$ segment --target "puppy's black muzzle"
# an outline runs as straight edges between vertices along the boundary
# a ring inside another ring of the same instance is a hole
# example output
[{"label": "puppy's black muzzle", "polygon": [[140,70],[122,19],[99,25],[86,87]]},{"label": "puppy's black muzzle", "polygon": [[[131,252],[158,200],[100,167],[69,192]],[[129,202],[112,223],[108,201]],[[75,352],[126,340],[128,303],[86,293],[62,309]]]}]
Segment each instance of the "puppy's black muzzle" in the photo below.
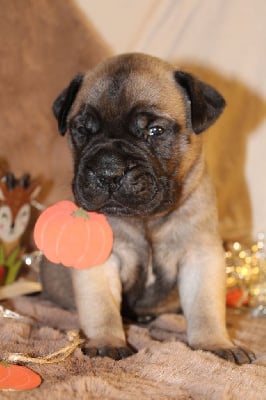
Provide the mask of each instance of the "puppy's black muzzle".
[{"label": "puppy's black muzzle", "polygon": [[104,144],[84,153],[76,167],[73,183],[73,190],[76,202],[85,209],[103,212],[107,214],[126,215],[141,215],[149,213],[157,206],[160,201],[159,190],[160,185],[152,166],[142,157],[137,158],[129,153],[113,145]]}]

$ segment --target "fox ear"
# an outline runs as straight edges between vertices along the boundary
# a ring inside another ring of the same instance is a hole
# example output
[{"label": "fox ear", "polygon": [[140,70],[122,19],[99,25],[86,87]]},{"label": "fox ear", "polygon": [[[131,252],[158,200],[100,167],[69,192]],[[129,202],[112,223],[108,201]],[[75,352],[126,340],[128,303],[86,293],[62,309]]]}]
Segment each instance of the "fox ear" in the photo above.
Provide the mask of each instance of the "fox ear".
[{"label": "fox ear", "polygon": [[182,71],[175,71],[175,79],[178,84],[184,89],[188,97],[190,103],[191,121],[192,129],[197,135],[205,130],[215,122],[222,112],[226,104],[224,99],[218,91],[211,86],[201,81],[190,74]]},{"label": "fox ear", "polygon": [[84,74],[79,74],[72,80],[67,88],[63,90],[63,91],[57,98],[54,102],[52,107],[54,115],[58,122],[58,129],[62,136],[64,135],[67,129],[67,117],[78,92],[82,84]]}]

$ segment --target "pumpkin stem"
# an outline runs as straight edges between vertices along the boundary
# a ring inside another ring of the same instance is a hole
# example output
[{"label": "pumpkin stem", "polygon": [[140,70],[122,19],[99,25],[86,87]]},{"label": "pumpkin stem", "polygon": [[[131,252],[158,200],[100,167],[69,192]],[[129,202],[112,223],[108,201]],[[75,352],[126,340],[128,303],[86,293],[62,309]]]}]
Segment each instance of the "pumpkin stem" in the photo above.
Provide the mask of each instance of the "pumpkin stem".
[{"label": "pumpkin stem", "polygon": [[5,360],[0,360],[0,365],[4,367],[9,367],[10,365],[10,363]]},{"label": "pumpkin stem", "polygon": [[81,208],[76,209],[72,214],[73,217],[80,217],[86,220],[87,219],[89,219],[89,217],[88,213],[84,209],[80,207]]}]

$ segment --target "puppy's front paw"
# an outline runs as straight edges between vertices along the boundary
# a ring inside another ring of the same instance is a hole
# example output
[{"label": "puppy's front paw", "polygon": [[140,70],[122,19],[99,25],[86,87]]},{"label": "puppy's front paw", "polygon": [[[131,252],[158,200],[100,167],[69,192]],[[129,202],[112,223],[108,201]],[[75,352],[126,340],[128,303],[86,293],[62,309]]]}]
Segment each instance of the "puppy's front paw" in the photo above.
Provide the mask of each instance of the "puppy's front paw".
[{"label": "puppy's front paw", "polygon": [[239,365],[250,363],[252,363],[256,358],[254,353],[246,348],[240,347],[234,346],[236,347],[228,348],[219,348],[210,350],[211,352],[219,357],[224,359],[235,363]]},{"label": "puppy's front paw", "polygon": [[126,358],[134,354],[134,350],[131,348],[127,346],[117,347],[110,346],[94,347],[88,344],[85,344],[82,348],[82,353],[90,357],[107,357],[111,358],[115,360],[119,360],[125,358]]}]

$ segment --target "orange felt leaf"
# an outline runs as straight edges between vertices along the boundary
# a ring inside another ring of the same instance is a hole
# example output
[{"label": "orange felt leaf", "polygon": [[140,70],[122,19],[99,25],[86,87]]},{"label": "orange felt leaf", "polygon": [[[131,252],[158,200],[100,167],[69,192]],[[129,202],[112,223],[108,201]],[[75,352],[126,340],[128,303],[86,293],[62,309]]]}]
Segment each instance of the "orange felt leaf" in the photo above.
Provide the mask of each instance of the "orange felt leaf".
[{"label": "orange felt leaf", "polygon": [[228,292],[226,296],[226,305],[230,307],[238,307],[242,305],[246,305],[249,303],[250,299],[244,292],[244,291],[238,288],[234,288]]},{"label": "orange felt leaf", "polygon": [[113,234],[110,226],[105,216],[95,212],[87,212],[69,201],[62,201],[48,208],[41,214],[36,223],[34,230],[34,237],[37,247],[43,252],[47,259],[55,263],[61,263],[66,266],[78,269],[84,269],[104,263],[110,255],[113,244]]},{"label": "orange felt leaf", "polygon": [[32,389],[38,387],[41,383],[42,379],[39,375],[27,367],[13,364],[9,364],[6,366],[0,364],[0,389],[24,390]]}]

